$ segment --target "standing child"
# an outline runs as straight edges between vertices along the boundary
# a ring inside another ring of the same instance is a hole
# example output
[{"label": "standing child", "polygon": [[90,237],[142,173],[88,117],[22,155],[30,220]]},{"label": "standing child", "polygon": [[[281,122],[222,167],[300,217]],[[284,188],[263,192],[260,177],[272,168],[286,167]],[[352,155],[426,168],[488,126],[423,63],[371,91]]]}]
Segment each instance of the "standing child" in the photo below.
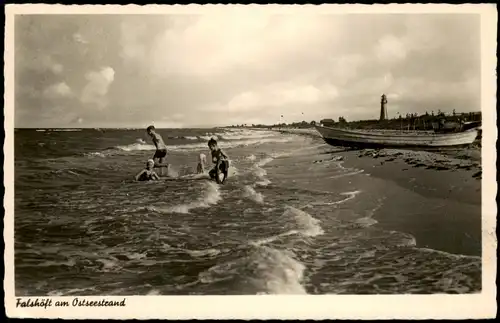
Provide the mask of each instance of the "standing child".
[{"label": "standing child", "polygon": [[[227,178],[229,167],[229,159],[227,155],[219,148],[216,139],[211,138],[208,143],[209,148],[211,152],[212,160],[216,165],[209,173],[211,179],[215,179],[216,182],[222,185]],[[221,171],[224,176],[221,182],[219,175]]]},{"label": "standing child", "polygon": [[159,134],[155,132],[155,127],[151,124],[146,130],[148,134],[152,139],[153,143],[155,144],[156,150],[155,154],[154,154],[153,158],[152,158],[155,164],[154,167],[160,167],[160,175],[163,175],[163,167],[167,167],[167,175],[168,173],[169,164],[163,164],[164,158],[166,158],[167,153],[167,149],[165,144],[162,138]]}]

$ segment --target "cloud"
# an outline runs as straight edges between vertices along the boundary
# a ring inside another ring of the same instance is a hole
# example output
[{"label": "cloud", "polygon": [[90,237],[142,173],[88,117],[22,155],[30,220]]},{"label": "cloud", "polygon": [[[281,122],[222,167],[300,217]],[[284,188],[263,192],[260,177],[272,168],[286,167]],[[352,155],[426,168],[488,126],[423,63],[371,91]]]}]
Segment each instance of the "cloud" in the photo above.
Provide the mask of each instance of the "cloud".
[{"label": "cloud", "polygon": [[288,122],[343,116],[349,120],[378,117],[381,93],[387,93],[389,115],[410,112],[424,113],[428,109],[470,111],[480,109],[480,23],[478,15],[458,14],[389,14],[385,15],[355,14],[344,15],[326,14],[271,14],[266,11],[242,7],[234,10],[192,15],[41,15],[16,18],[16,125],[48,123],[52,126],[65,122],[98,127],[110,126],[141,127],[154,121],[172,126],[209,126],[233,123],[275,123],[282,114]]},{"label": "cloud", "polygon": [[62,65],[58,63],[53,63],[51,66],[51,71],[55,74],[60,74],[62,73],[64,69]]},{"label": "cloud", "polygon": [[80,100],[85,104],[93,105],[99,108],[102,108],[106,106],[108,102],[107,101],[106,95],[110,86],[114,80],[115,71],[110,67],[104,67],[97,71],[89,71],[85,76],[87,83],[83,89]]},{"label": "cloud", "polygon": [[386,35],[379,39],[377,45],[375,49],[375,55],[381,62],[386,63],[392,63],[395,61],[400,61],[406,58],[407,51],[404,44],[401,40],[396,37],[392,35]]},{"label": "cloud", "polygon": [[45,89],[44,94],[45,96],[54,98],[61,97],[70,97],[74,94],[73,93],[70,87],[64,82],[59,82],[59,83],[51,85],[51,86]]},{"label": "cloud", "polygon": [[288,107],[297,106],[301,106],[315,104],[334,100],[338,95],[338,91],[336,87],[330,84],[324,84],[316,86],[309,84],[275,83],[264,87],[260,87],[253,91],[246,91],[238,94],[233,97],[227,102],[223,104],[214,104],[205,106],[204,109],[210,111],[240,113],[244,111],[253,111],[258,112],[261,110],[265,110],[288,106]]},{"label": "cloud", "polygon": [[[265,68],[276,64],[278,59],[284,56],[295,55],[314,55],[320,52],[321,46],[327,42],[334,43],[336,34],[335,23],[325,17],[313,15],[294,15],[290,17],[278,15],[273,15],[259,11],[236,9],[229,14],[225,13],[195,16],[190,16],[186,19],[190,24],[182,24],[178,22],[171,28],[165,30],[156,37],[150,52],[150,64],[153,73],[164,75],[173,75],[178,74],[204,76],[225,73],[236,67],[249,65],[256,68]],[[124,47],[126,52],[137,45],[135,41]]]},{"label": "cloud", "polygon": [[88,44],[88,41],[85,39],[84,39],[82,35],[78,33],[74,33],[76,34],[73,34],[73,40],[76,42],[83,44]]}]

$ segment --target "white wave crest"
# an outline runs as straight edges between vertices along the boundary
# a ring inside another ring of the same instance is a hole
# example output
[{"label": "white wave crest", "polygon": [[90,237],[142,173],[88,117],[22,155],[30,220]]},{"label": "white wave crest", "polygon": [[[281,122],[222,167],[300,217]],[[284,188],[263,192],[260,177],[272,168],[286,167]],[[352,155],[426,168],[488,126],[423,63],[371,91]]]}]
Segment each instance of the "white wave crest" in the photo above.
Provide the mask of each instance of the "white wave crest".
[{"label": "white wave crest", "polygon": [[360,226],[364,227],[368,227],[374,225],[378,223],[378,221],[370,217],[364,217],[356,220],[355,223],[359,225]]},{"label": "white wave crest", "polygon": [[245,185],[243,189],[243,196],[247,198],[256,202],[256,203],[263,204],[264,202],[264,198],[262,194],[255,191],[255,189],[249,185]]},{"label": "white wave crest", "polygon": [[[222,142],[219,146],[223,149],[227,149],[236,147],[247,146],[266,143],[273,143],[286,142],[291,141],[287,138],[263,138],[265,139],[241,140],[237,140],[229,142]],[[173,151],[191,151],[203,149],[207,149],[207,142],[200,142],[198,143],[194,143],[178,145],[167,145],[167,149]],[[154,145],[150,144],[135,143],[133,144],[116,146],[117,149],[124,151],[133,151],[154,150],[156,149]],[[201,136],[199,137],[205,140],[208,140],[212,137],[205,137]]]},{"label": "white wave crest", "polygon": [[209,284],[222,281],[231,281],[236,284],[240,284],[245,293],[252,294],[307,294],[304,288],[301,284],[305,267],[303,264],[293,258],[288,252],[267,247],[258,247],[247,256],[231,261],[216,265],[199,274],[199,282]]},{"label": "white wave crest", "polygon": [[57,132],[75,132],[82,131],[82,129],[71,129],[67,128],[69,129],[48,129],[48,131]]},{"label": "white wave crest", "polygon": [[195,258],[207,256],[215,256],[219,254],[221,250],[217,249],[211,248],[210,249],[200,250],[187,250],[186,248],[185,252],[189,254],[190,256]]},{"label": "white wave crest", "polygon": [[266,131],[257,131],[241,130],[239,131],[235,131],[227,132],[221,135],[222,138],[226,140],[233,140],[250,139],[275,137],[278,135],[274,132]]},{"label": "white wave crest", "polygon": [[352,172],[343,173],[338,175],[332,176],[329,178],[334,179],[345,177],[348,176],[356,175],[364,172],[365,171],[361,169],[361,170],[352,171]]},{"label": "white wave crest", "polygon": [[345,198],[337,201],[331,202],[313,202],[309,204],[312,205],[322,206],[327,205],[334,205],[341,204],[355,198],[361,191],[357,190],[358,191],[346,192],[340,193],[340,195],[344,196],[348,196]]},{"label": "white wave crest", "polygon": [[260,246],[268,243],[273,242],[282,237],[283,237],[300,233],[299,231],[295,230],[291,230],[283,233],[264,238],[259,239],[252,241],[249,242],[250,245],[256,246]]},{"label": "white wave crest", "polygon": [[199,136],[199,138],[203,140],[207,140],[207,141],[213,138],[213,139],[218,140],[221,134],[207,133],[203,136]]},{"label": "white wave crest", "polygon": [[218,186],[218,185],[210,181],[205,183],[205,192],[202,198],[199,199],[190,203],[183,204],[177,205],[171,207],[163,208],[154,208],[158,211],[164,213],[177,213],[188,214],[190,210],[198,208],[206,208],[216,204],[222,199]]},{"label": "white wave crest", "polygon": [[136,143],[132,144],[123,146],[118,146],[115,148],[125,151],[134,151],[151,150],[155,150],[156,148],[154,145],[138,143]]},{"label": "white wave crest", "polygon": [[263,180],[256,182],[256,185],[265,187],[266,186],[267,186],[272,183],[271,182],[269,179],[263,179]]},{"label": "white wave crest", "polygon": [[293,217],[295,220],[301,233],[307,236],[311,237],[320,235],[324,233],[324,232],[320,225],[320,221],[312,216],[308,213],[293,207],[287,206],[285,210],[284,215],[289,217]]},{"label": "white wave crest", "polygon": [[265,158],[260,161],[256,164],[258,167],[262,167],[274,160],[276,158],[270,157],[266,157],[268,158]]},{"label": "white wave crest", "polygon": [[88,153],[84,153],[84,156],[91,157],[100,157],[102,158],[106,157],[106,154],[102,152],[90,152]]},{"label": "white wave crest", "polygon": [[263,177],[267,175],[267,171],[264,169],[256,165],[253,169],[253,173],[255,176],[260,178],[263,179]]}]

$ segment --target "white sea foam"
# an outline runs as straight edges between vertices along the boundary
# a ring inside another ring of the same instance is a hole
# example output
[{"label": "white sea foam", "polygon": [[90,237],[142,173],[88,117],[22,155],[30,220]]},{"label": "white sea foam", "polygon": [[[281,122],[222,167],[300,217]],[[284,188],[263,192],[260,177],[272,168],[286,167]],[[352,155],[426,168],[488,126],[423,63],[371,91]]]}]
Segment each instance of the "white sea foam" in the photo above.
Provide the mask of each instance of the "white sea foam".
[{"label": "white sea foam", "polygon": [[370,217],[364,217],[356,220],[355,223],[363,227],[368,227],[374,225],[378,223],[378,221]]},{"label": "white sea foam", "polygon": [[305,268],[305,265],[291,257],[282,251],[268,248],[268,261],[273,264],[270,265],[264,275],[266,279],[266,292],[262,292],[259,294],[307,294],[306,290],[301,284]]},{"label": "white sea foam", "polygon": [[[466,255],[458,254],[454,254],[443,251],[427,248],[418,248],[419,251],[427,253],[433,253],[445,256],[454,259],[467,259],[481,261],[481,257],[479,256]],[[409,236],[408,239],[407,245],[411,246],[415,246],[416,245],[416,241],[414,237],[410,236],[413,238],[413,242]]]},{"label": "white sea foam", "polygon": [[263,179],[263,180],[256,182],[256,185],[265,187],[266,186],[267,186],[272,183],[271,182],[271,181],[267,179]]},{"label": "white sea foam", "polygon": [[315,205],[321,206],[322,205],[335,205],[344,203],[350,200],[355,198],[361,191],[357,190],[358,191],[346,192],[340,193],[341,196],[348,196],[345,198],[337,201],[331,202],[313,202],[308,205],[310,205],[314,206]]},{"label": "white sea foam", "polygon": [[155,150],[156,148],[155,146],[151,144],[135,143],[133,144],[122,146],[118,146],[115,148],[125,151],[134,151],[151,150]]},{"label": "white sea foam", "polygon": [[256,246],[260,246],[268,243],[273,242],[277,240],[282,237],[288,236],[290,235],[299,234],[300,232],[296,230],[291,230],[283,233],[264,238],[259,239],[255,240],[249,242],[250,245]]},{"label": "white sea foam", "polygon": [[253,138],[251,139],[260,138],[276,137],[277,135],[276,133],[267,131],[252,131],[245,130],[241,131],[236,131],[228,133],[228,132],[221,135],[222,138],[226,140],[237,140]]},{"label": "white sea foam", "polygon": [[324,232],[320,225],[320,221],[312,216],[308,213],[299,209],[289,206],[288,205],[285,209],[284,215],[294,218],[298,226],[299,231],[303,234],[307,236],[311,236],[311,237],[323,234]]},{"label": "white sea foam", "polygon": [[220,250],[219,249],[211,248],[210,249],[200,250],[186,250],[184,251],[190,255],[190,256],[195,258],[207,256],[215,256],[219,254],[220,252]]},{"label": "white sea foam", "polygon": [[91,157],[99,157],[103,158],[107,156],[107,154],[103,152],[90,152],[88,153],[84,153],[84,156]]},{"label": "white sea foam", "polygon": [[[261,139],[237,140],[228,142],[224,142],[220,143],[220,147],[223,149],[245,146],[267,143],[283,143],[291,140],[288,138],[265,138]],[[178,145],[167,145],[167,149],[173,151],[190,151],[208,148],[206,142],[200,142],[198,143],[194,143]],[[132,143],[134,144],[116,146],[117,149],[124,151],[133,151],[154,150],[157,148],[151,144],[136,143]],[[203,138],[201,139],[208,140],[212,137],[206,137],[209,139]]]},{"label": "white sea foam", "polygon": [[244,291],[250,294],[307,294],[304,288],[301,284],[303,277],[305,266],[285,251],[266,247],[257,247],[252,253],[247,256],[231,261],[216,265],[199,274],[199,281],[206,284],[209,284],[222,281],[231,281],[242,284]]},{"label": "white sea foam", "polygon": [[203,197],[195,201],[189,203],[176,205],[171,207],[164,208],[160,207],[155,208],[155,210],[164,213],[180,213],[187,214],[191,210],[197,208],[205,208],[218,203],[222,198],[217,184],[213,182],[209,181],[205,183],[205,191]]},{"label": "white sea foam", "polygon": [[253,173],[255,176],[260,178],[263,179],[263,177],[267,175],[267,171],[266,170],[262,168],[257,165],[253,168]]},{"label": "white sea foam", "polygon": [[188,174],[180,176],[179,177],[179,178],[184,179],[210,179],[208,172],[203,172],[205,173],[195,174]]},{"label": "white sea foam", "polygon": [[255,189],[249,185],[245,185],[243,189],[243,196],[247,198],[256,202],[256,203],[263,204],[264,202],[264,198],[262,194],[255,191]]},{"label": "white sea foam", "polygon": [[[415,247],[417,243],[415,238],[413,235],[396,231],[390,231],[391,234],[395,234],[399,236],[402,236],[401,240],[397,243],[396,242],[396,246],[401,247]],[[446,254],[451,255],[451,254],[446,253]],[[431,250],[433,249],[428,249]],[[441,251],[436,251],[439,252]]]},{"label": "white sea foam", "polygon": [[349,176],[356,175],[364,172],[364,170],[356,170],[358,171],[349,172],[333,176],[329,177],[332,179],[335,179],[344,177]]},{"label": "white sea foam", "polygon": [[208,133],[203,136],[199,136],[199,139],[205,140],[207,141],[213,138],[213,139],[218,140],[220,135],[221,134],[216,134]]},{"label": "white sea foam", "polygon": [[276,158],[270,157],[266,157],[268,158],[265,158],[260,161],[256,164],[256,166],[261,167],[262,167],[274,160]]},{"label": "white sea foam", "polygon": [[254,184],[260,186],[265,186],[270,185],[271,181],[265,177],[267,175],[267,171],[261,167],[275,159],[271,157],[270,157],[263,159],[255,164],[254,165],[251,170],[253,175],[260,179]]},{"label": "white sea foam", "polygon": [[82,129],[71,129],[67,128],[69,129],[48,129],[48,131],[57,132],[75,132],[82,131]]}]

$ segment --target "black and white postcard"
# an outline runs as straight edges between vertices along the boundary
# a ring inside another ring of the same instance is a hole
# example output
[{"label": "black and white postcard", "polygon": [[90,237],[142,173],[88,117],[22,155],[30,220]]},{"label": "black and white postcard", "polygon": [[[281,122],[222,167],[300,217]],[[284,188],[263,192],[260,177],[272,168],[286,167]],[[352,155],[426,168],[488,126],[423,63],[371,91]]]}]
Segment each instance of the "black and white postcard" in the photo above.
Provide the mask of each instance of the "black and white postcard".
[{"label": "black and white postcard", "polygon": [[144,318],[379,319],[493,318],[496,314],[496,58],[496,5],[214,5],[126,5],[76,6],[31,4],[6,6],[4,183],[5,303],[8,317],[65,318]]}]

